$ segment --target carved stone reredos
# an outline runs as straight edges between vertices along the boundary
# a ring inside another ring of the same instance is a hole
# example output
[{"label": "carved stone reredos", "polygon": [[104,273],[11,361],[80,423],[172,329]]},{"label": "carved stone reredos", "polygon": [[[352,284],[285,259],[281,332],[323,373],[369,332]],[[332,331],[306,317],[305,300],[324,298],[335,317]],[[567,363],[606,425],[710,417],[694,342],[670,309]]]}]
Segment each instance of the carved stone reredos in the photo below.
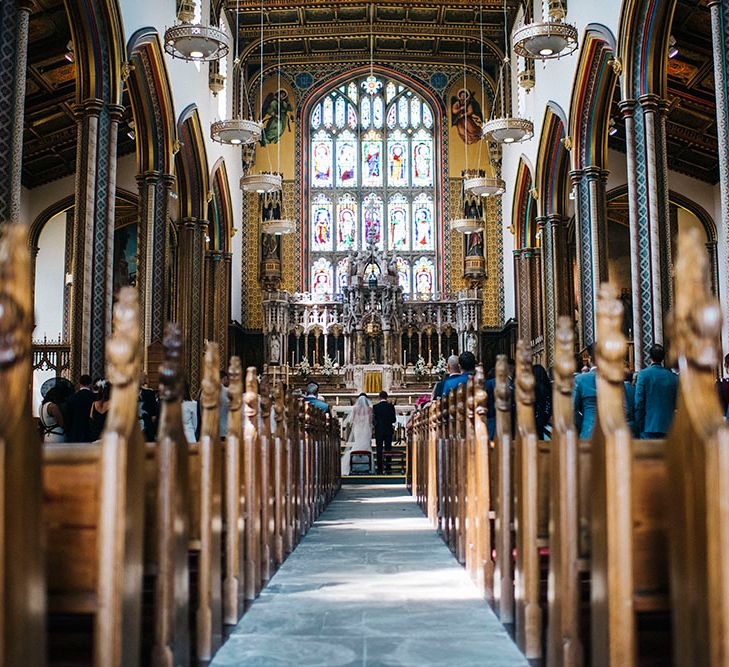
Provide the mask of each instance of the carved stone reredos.
[{"label": "carved stone reredos", "polygon": [[106,346],[108,379],[114,387],[123,387],[138,379],[140,371],[140,358],[138,354],[139,340],[139,321],[138,302],[136,289],[131,287],[125,287],[119,290],[113,310],[113,335],[108,341]]},{"label": "carved stone reredos", "polygon": [[556,343],[554,365],[553,369],[554,377],[554,385],[557,392],[566,395],[572,395],[574,384],[575,361],[574,354],[574,330],[572,321],[569,317],[563,316],[559,318],[556,336]]},{"label": "carved stone reredos", "polygon": [[623,305],[619,298],[617,288],[609,283],[604,283],[599,290],[597,309],[597,326],[596,359],[598,371],[603,378],[613,383],[622,383],[624,379],[624,367],[627,348],[627,341],[621,330],[623,318]]}]

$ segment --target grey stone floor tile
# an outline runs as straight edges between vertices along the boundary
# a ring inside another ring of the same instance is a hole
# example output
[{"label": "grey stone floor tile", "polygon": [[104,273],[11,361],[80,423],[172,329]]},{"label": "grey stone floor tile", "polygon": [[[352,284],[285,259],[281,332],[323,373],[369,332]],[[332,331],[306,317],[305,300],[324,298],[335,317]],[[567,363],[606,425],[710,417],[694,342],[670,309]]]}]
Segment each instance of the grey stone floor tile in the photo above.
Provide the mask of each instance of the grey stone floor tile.
[{"label": "grey stone floor tile", "polygon": [[347,666],[386,667],[445,665],[452,667],[520,667],[528,665],[462,568],[430,526],[403,486],[348,486],[341,492],[278,572],[215,657],[211,667]]}]

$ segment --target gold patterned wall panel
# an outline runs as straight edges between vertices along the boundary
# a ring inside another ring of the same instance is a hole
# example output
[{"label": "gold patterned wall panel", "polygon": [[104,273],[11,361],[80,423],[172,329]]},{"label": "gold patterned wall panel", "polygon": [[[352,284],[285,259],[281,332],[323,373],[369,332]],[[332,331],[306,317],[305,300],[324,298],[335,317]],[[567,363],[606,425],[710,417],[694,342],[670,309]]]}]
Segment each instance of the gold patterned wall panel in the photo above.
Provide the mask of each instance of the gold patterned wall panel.
[{"label": "gold patterned wall panel", "polygon": [[297,224],[296,231],[289,235],[282,237],[281,255],[282,267],[282,278],[281,289],[291,292],[301,292],[300,275],[301,222],[297,204],[298,192],[296,180],[284,180],[283,185],[283,216],[288,219],[295,220]]},{"label": "gold patterned wall panel", "polygon": [[243,218],[242,297],[242,325],[244,329],[261,329],[263,325],[262,294],[259,282],[260,246],[260,207],[259,196],[255,193],[243,193]]}]

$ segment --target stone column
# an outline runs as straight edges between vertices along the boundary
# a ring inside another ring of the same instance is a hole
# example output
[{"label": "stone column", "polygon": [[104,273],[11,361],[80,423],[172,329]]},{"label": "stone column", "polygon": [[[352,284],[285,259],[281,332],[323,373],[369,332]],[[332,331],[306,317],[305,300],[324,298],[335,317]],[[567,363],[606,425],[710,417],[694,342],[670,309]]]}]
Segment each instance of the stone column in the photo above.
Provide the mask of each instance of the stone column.
[{"label": "stone column", "polygon": [[553,362],[554,346],[557,320],[560,315],[574,316],[570,307],[570,270],[567,249],[566,226],[567,222],[565,216],[554,214],[536,219],[542,233],[542,240],[544,299],[543,317],[545,328],[544,334],[547,364],[551,366]]},{"label": "stone column", "polygon": [[167,222],[169,194],[174,182],[174,177],[157,171],[150,171],[137,176],[137,180],[140,198],[140,215],[138,233],[138,260],[137,283],[139,296],[140,312],[143,316],[142,321],[143,346],[145,350],[153,343],[161,343],[168,306],[165,291],[167,232]]},{"label": "stone column", "polygon": [[608,279],[607,264],[607,222],[605,188],[608,172],[596,166],[589,166],[580,170],[573,171],[570,175],[576,194],[576,233],[578,265],[580,280],[580,328],[581,334],[580,347],[586,347],[595,342],[595,310],[597,295],[600,284]]},{"label": "stone column", "polygon": [[7,0],[0,4],[0,222],[11,221],[19,221],[20,209],[24,114],[26,79],[29,17],[32,3],[28,0]]},{"label": "stone column", "polygon": [[205,318],[204,327],[205,338],[217,342],[220,347],[222,368],[226,367],[228,363],[228,325],[230,314],[230,279],[231,253],[214,252],[205,252],[205,274],[204,297]]},{"label": "stone column", "polygon": [[636,367],[641,367],[651,345],[663,342],[663,316],[671,307],[670,269],[672,261],[665,120],[666,103],[655,95],[646,95],[637,100],[627,100],[620,103],[625,121],[626,135],[630,223],[634,334]]},{"label": "stone column", "polygon": [[114,232],[118,126],[123,110],[120,106],[107,104],[97,99],[88,99],[76,107],[77,125],[77,152],[74,215],[73,286],[71,313],[71,376],[76,380],[81,373],[89,373],[95,377],[103,377],[105,370],[105,345],[111,331],[113,236]]},{"label": "stone column", "polygon": [[[708,4],[711,14],[713,45],[718,144],[719,149],[720,197],[721,219],[725,221],[729,220],[729,82],[727,78],[727,69],[729,65],[729,0],[709,0]],[[723,230],[719,238],[723,260],[719,273],[722,288],[714,292],[725,294],[727,281],[729,277],[729,233]],[[729,341],[726,327],[724,327],[724,335],[725,351]]]},{"label": "stone column", "polygon": [[187,346],[185,354],[190,372],[189,379],[191,394],[196,395],[200,386],[201,374],[201,360],[203,348],[203,320],[204,246],[208,221],[191,218],[185,218],[178,222],[177,289],[175,311],[176,319],[187,336]]}]

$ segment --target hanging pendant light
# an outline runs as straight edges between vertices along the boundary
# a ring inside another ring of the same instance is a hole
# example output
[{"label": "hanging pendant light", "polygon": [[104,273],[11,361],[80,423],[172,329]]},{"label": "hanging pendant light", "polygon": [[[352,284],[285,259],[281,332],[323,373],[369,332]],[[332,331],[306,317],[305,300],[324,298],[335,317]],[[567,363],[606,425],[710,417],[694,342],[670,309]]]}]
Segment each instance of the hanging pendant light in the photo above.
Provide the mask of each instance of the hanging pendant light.
[{"label": "hanging pendant light", "polygon": [[183,2],[178,13],[179,23],[167,29],[164,38],[164,50],[174,58],[178,58],[188,61],[200,62],[216,60],[225,57],[229,50],[228,38],[223,31],[212,26],[199,23],[193,23],[195,11],[195,3],[191,0]]},{"label": "hanging pendant light", "polygon": [[[241,176],[240,186],[243,191],[248,192],[254,192],[260,194],[280,191],[282,187],[282,178],[280,173],[274,173],[272,169],[271,172],[254,173]],[[259,121],[258,126],[262,132],[263,108],[263,63],[264,9],[262,0],[260,11],[260,48],[259,52],[260,56],[259,83]],[[279,109],[278,113],[280,114],[280,97],[279,100]]]},{"label": "hanging pendant light", "polygon": [[[519,143],[531,139],[534,133],[533,123],[529,119],[507,116],[505,111],[506,107],[506,79],[511,76],[510,60],[507,54],[504,58],[501,66],[495,99],[500,99],[501,116],[489,121],[483,125],[483,134],[487,139],[503,144]],[[508,54],[509,49],[508,30],[508,21],[506,0],[504,0],[503,10],[504,20],[504,52]]]},{"label": "hanging pendant light", "polygon": [[575,26],[562,22],[566,14],[562,0],[548,0],[547,9],[548,20],[540,22],[530,22],[515,31],[513,38],[513,47],[515,52],[522,57],[533,60],[555,59],[571,54],[578,48],[578,34]]},{"label": "hanging pendant light", "polygon": [[[487,176],[485,171],[481,170],[474,172],[468,171],[468,149],[466,144],[466,175],[463,182],[464,192],[479,196],[500,196],[505,192],[506,188],[505,182],[497,176]],[[485,78],[484,64],[483,35],[483,27],[482,4],[479,3],[480,44],[481,104],[481,109],[486,109],[484,86],[483,82]],[[480,162],[481,150],[486,141],[482,138],[479,148],[478,164]],[[464,87],[465,89],[465,47],[464,49],[464,60],[463,65]],[[486,145],[487,154],[491,163],[488,145]]]},{"label": "hanging pendant light", "polygon": [[[212,123],[210,130],[212,140],[218,143],[230,145],[243,145],[252,144],[259,140],[261,135],[261,126],[255,120],[240,118],[236,113],[235,117],[231,119],[220,120]],[[238,25],[239,14],[236,8],[236,28],[234,60],[234,68],[238,66],[239,62],[239,23]]]}]

